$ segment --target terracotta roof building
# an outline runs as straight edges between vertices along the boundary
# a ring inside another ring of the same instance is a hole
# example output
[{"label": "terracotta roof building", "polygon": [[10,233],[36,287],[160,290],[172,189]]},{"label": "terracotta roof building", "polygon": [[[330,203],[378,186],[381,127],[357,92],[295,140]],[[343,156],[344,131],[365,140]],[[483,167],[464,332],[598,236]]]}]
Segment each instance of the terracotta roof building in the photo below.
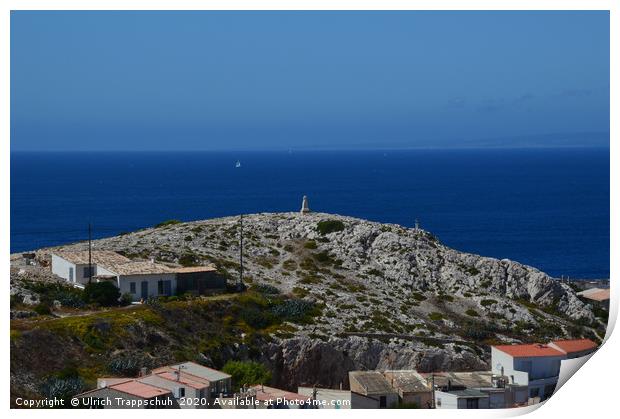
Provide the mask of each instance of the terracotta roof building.
[{"label": "terracotta roof building", "polygon": [[140,382],[136,379],[100,379],[98,382],[98,388],[75,396],[81,402],[80,406],[90,408],[128,408],[139,409],[162,408],[171,408],[178,407],[178,404],[170,391],[159,387]]},{"label": "terracotta roof building", "polygon": [[589,339],[577,339],[573,340],[558,340],[552,342],[548,345],[566,354],[568,359],[576,358],[587,355],[594,352],[598,347],[596,343]]},{"label": "terracotta roof building", "polygon": [[544,344],[521,344],[517,345],[499,345],[492,347],[513,357],[537,357],[562,356],[564,353],[548,345]]}]

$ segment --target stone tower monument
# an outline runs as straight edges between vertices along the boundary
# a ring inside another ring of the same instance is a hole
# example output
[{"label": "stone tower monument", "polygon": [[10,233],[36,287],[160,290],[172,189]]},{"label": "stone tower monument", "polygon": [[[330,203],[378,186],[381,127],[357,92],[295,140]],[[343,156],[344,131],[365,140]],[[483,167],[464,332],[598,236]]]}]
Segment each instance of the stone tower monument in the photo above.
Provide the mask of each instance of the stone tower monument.
[{"label": "stone tower monument", "polygon": [[304,195],[303,197],[301,210],[300,211],[301,214],[303,214],[311,212],[308,205],[308,200],[307,196]]}]

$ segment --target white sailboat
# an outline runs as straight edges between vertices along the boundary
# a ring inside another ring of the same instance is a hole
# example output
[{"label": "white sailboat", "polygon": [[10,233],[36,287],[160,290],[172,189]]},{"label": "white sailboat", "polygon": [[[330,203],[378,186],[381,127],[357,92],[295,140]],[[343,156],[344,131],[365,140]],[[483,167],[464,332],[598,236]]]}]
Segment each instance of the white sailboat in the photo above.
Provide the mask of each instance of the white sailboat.
[{"label": "white sailboat", "polygon": [[235,168],[240,168],[241,166],[241,164],[239,160],[238,159],[235,165]]}]

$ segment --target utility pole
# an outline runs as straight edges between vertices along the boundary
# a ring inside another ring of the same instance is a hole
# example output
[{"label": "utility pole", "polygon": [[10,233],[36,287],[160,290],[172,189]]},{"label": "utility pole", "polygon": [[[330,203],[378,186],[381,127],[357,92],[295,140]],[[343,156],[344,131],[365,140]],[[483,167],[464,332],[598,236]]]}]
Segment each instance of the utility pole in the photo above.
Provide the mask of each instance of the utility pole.
[{"label": "utility pole", "polygon": [[240,291],[243,285],[243,215],[240,215],[240,234],[239,238],[240,248],[239,261],[240,259],[240,270],[238,288]]},{"label": "utility pole", "polygon": [[92,230],[91,223],[89,223],[88,226],[88,252],[89,264],[88,262],[89,270],[89,285],[92,281],[93,272],[92,265]]}]

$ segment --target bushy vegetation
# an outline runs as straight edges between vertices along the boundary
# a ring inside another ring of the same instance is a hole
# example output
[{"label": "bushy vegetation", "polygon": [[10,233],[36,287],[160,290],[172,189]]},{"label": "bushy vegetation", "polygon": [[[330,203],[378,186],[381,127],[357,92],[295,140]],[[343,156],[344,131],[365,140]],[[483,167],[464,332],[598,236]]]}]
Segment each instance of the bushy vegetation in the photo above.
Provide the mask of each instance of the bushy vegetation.
[{"label": "bushy vegetation", "polygon": [[42,395],[48,398],[68,399],[77,394],[81,393],[84,388],[84,381],[78,376],[70,376],[64,377],[52,376],[43,382],[40,389]]},{"label": "bushy vegetation", "polygon": [[117,375],[131,377],[137,376],[142,368],[147,368],[149,369],[153,367],[151,359],[142,354],[128,354],[116,357],[109,362],[106,369],[111,373]]},{"label": "bushy vegetation", "polygon": [[278,288],[274,286],[269,284],[259,283],[260,284],[256,284],[252,285],[252,289],[257,292],[268,295],[276,295],[280,293],[279,289]]},{"label": "bushy vegetation", "polygon": [[313,318],[321,313],[321,308],[312,302],[298,298],[289,298],[279,295],[263,295],[251,291],[239,296],[237,309],[239,318],[252,329],[263,329],[281,324],[284,322],[288,322],[300,324],[310,324]]},{"label": "bushy vegetation", "polygon": [[39,295],[41,303],[46,306],[51,307],[54,301],[59,301],[64,306],[76,308],[81,308],[85,304],[81,290],[72,286],[60,283],[37,281],[24,281],[22,284],[25,288]]},{"label": "bushy vegetation", "polygon": [[114,306],[119,304],[120,292],[116,285],[108,281],[104,281],[102,282],[98,282],[87,284],[84,289],[83,294],[84,302],[97,304],[101,306]]},{"label": "bushy vegetation", "polygon": [[183,223],[179,220],[173,219],[171,219],[162,222],[156,225],[155,224],[155,228],[159,228]]},{"label": "bushy vegetation", "polygon": [[442,313],[436,312],[432,312],[430,313],[429,314],[429,318],[434,321],[444,320],[443,319],[444,317]]},{"label": "bushy vegetation", "polygon": [[343,231],[345,227],[341,221],[337,220],[324,220],[317,223],[317,231],[322,235],[326,235],[334,232]]},{"label": "bushy vegetation", "polygon": [[440,294],[437,296],[437,300],[440,302],[453,302],[454,300],[455,299],[451,296],[446,294]]},{"label": "bushy vegetation", "polygon": [[428,298],[421,293],[417,292],[414,292],[411,294],[413,298],[417,301],[424,301]]},{"label": "bushy vegetation", "polygon": [[317,249],[317,245],[315,241],[311,240],[309,240],[304,244],[304,248],[309,249]]},{"label": "bushy vegetation", "polygon": [[233,361],[229,361],[223,366],[222,371],[232,376],[233,385],[236,391],[244,385],[269,384],[271,377],[271,372],[263,365],[257,362],[251,361]]},{"label": "bushy vegetation", "polygon": [[479,313],[475,310],[473,309],[469,309],[465,312],[468,316],[475,317],[479,317]]},{"label": "bushy vegetation", "polygon": [[497,303],[499,301],[492,299],[484,299],[480,301],[480,303],[483,307],[487,307]]},{"label": "bushy vegetation", "polygon": [[185,267],[198,266],[200,265],[200,260],[198,256],[192,253],[188,253],[181,255],[178,260],[179,264]]},{"label": "bushy vegetation", "polygon": [[298,323],[308,323],[313,315],[319,314],[318,309],[315,304],[309,301],[301,299],[288,299],[272,305],[271,312],[277,317],[283,320]]}]

